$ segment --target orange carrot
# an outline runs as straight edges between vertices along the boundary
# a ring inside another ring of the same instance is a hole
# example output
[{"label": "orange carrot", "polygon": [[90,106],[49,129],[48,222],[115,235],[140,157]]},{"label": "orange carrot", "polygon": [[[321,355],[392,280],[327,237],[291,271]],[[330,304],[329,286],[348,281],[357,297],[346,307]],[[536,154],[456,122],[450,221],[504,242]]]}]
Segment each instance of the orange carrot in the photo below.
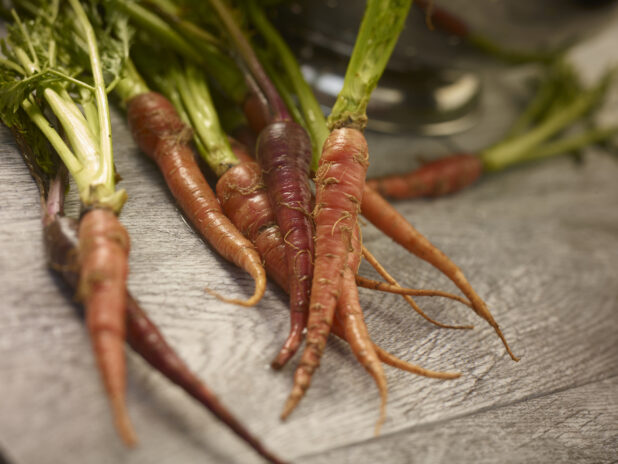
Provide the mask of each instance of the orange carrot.
[{"label": "orange carrot", "polygon": [[398,199],[406,199],[422,197],[432,197],[450,194],[460,190],[474,183],[481,175],[483,171],[483,163],[479,156],[467,154],[457,154],[424,164],[419,168],[404,174],[392,175],[367,180],[366,185],[377,191],[383,196]]},{"label": "orange carrot", "polygon": [[519,360],[511,350],[501,330],[484,302],[474,290],[459,268],[442,252],[432,244],[410,224],[385,200],[376,192],[369,187],[365,186],[362,201],[362,213],[371,223],[406,249],[420,258],[428,262],[438,269],[451,279],[454,283],[470,301],[475,312],[492,326],[502,341],[508,353],[515,362]]},{"label": "orange carrot", "polygon": [[217,196],[225,214],[244,236],[250,240],[258,251],[264,263],[267,273],[283,288],[287,291],[288,287],[287,264],[285,256],[285,246],[264,186],[262,182],[260,167],[254,162],[243,162],[229,169],[219,180],[216,188]]},{"label": "orange carrot", "polygon": [[361,256],[361,235],[357,224],[350,244],[352,249],[348,252],[347,264],[343,272],[342,289],[336,310],[336,318],[342,321],[345,337],[357,359],[365,368],[373,378],[379,390],[381,401],[379,418],[375,427],[375,435],[378,435],[386,416],[387,390],[387,381],[380,360],[375,350],[364,321],[354,277],[359,267]]},{"label": "orange carrot", "polygon": [[316,231],[314,277],[312,284],[307,327],[306,346],[295,374],[293,388],[284,407],[282,418],[287,417],[298,403],[309,386],[312,374],[318,366],[329,334],[338,300],[342,290],[342,275],[347,262],[347,255],[351,247],[352,237],[361,203],[362,193],[368,162],[368,148],[363,134],[356,129],[342,128],[332,131],[325,143],[316,177],[316,205],[313,213]]},{"label": "orange carrot", "polygon": [[79,227],[79,253],[81,269],[77,297],[86,306],[86,318],[95,354],[112,407],[116,425],[120,435],[127,445],[133,446],[137,441],[125,404],[125,390],[126,386],[124,348],[125,328],[126,282],[128,270],[129,236],[113,212],[107,209],[97,208],[88,211],[82,217]]},{"label": "orange carrot", "polygon": [[157,163],[173,195],[190,221],[207,241],[224,257],[247,271],[255,279],[255,290],[253,296],[247,300],[223,299],[230,302],[248,306],[255,305],[264,294],[266,283],[266,273],[261,263],[260,257],[254,246],[240,233],[223,213],[212,190],[201,173],[189,143],[191,131],[182,121],[171,103],[163,96],[154,92],[145,92],[130,99],[127,106],[127,115],[133,136],[141,149]]}]

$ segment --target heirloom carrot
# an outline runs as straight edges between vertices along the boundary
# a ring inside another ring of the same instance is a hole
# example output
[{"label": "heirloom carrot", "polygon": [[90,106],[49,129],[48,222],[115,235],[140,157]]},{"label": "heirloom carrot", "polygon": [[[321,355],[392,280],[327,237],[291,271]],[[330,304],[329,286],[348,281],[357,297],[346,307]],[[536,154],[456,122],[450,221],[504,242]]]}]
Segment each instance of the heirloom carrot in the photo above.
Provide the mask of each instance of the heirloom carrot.
[{"label": "heirloom carrot", "polygon": [[[255,284],[254,294],[246,300],[222,298],[226,301],[247,306],[255,305],[263,296],[266,285],[266,273],[262,265],[260,256],[250,242],[243,236],[223,213],[214,193],[204,178],[195,159],[190,142],[192,131],[182,120],[173,105],[163,95],[150,91],[134,69],[132,69],[116,89],[127,106],[127,117],[132,134],[140,149],[156,162],[177,202],[189,220],[200,233],[222,256],[248,272],[254,278]],[[225,158],[218,160],[222,171],[227,163],[231,163],[235,160]]]}]

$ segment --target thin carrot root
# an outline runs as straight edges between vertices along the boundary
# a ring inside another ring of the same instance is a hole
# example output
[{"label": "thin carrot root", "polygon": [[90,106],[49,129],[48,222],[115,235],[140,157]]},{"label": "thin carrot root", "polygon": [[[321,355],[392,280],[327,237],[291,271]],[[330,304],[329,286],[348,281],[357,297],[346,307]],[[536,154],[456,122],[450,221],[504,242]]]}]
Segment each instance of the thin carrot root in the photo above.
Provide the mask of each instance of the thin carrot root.
[{"label": "thin carrot root", "polygon": [[345,337],[357,359],[373,378],[379,390],[381,401],[379,418],[375,426],[375,436],[379,435],[381,427],[386,417],[386,407],[388,394],[386,378],[380,359],[374,349],[374,345],[371,341],[363,316],[354,279],[354,272],[348,267],[344,270],[342,292],[337,309],[337,315],[343,322]]},{"label": "thin carrot root", "polygon": [[504,345],[507,352],[514,361],[519,361],[518,357],[512,352],[501,330],[483,300],[479,297],[458,267],[442,252],[432,244],[410,224],[384,199],[376,192],[369,187],[365,186],[362,203],[362,213],[371,223],[406,249],[420,258],[430,263],[448,277],[462,292],[470,301],[475,312],[492,326]]},{"label": "thin carrot root", "polygon": [[472,306],[468,300],[460,296],[439,290],[431,289],[419,289],[409,288],[393,285],[386,282],[370,279],[360,275],[356,275],[356,284],[360,287],[378,291],[400,295],[407,295],[425,297],[442,297],[456,301],[471,308]]},{"label": "thin carrot root", "polygon": [[79,253],[81,269],[77,293],[78,299],[83,302],[86,308],[86,317],[95,355],[112,408],[116,427],[120,436],[128,446],[133,446],[138,442],[129,418],[125,402],[126,376],[126,367],[124,353],[126,293],[126,282],[128,270],[129,236],[112,211],[105,209],[94,209],[87,212],[82,218],[79,225]]},{"label": "thin carrot root", "polygon": [[[403,360],[397,357],[391,353],[385,350],[372,341],[372,346],[380,360],[384,363],[393,367],[418,375],[430,378],[449,380],[459,378],[461,373],[454,372],[454,373],[430,370]],[[341,339],[347,341],[344,328],[341,325],[341,321],[337,318],[336,318],[333,325],[332,332]]]},{"label": "thin carrot root", "polygon": [[374,349],[382,362],[396,368],[418,375],[430,378],[441,379],[455,379],[460,377],[462,373],[454,372],[445,372],[429,370],[414,364],[407,362],[384,350],[379,346],[374,344]]},{"label": "thin carrot root", "polygon": [[132,134],[140,149],[155,161],[163,175],[171,192],[186,216],[203,238],[211,244],[223,257],[249,273],[255,281],[254,294],[246,300],[232,299],[225,300],[244,306],[254,306],[262,297],[266,288],[266,274],[258,251],[236,228],[224,214],[212,190],[204,178],[195,159],[190,143],[191,130],[185,125],[171,103],[163,96],[154,92],[147,92],[132,98],[127,104],[127,117]]},{"label": "thin carrot root", "polygon": [[[403,297],[411,306],[416,312],[429,322],[441,328],[461,330],[469,330],[474,328],[474,326],[468,325],[461,326],[457,325],[450,325],[439,322],[430,317],[420,308],[409,294],[402,294]],[[367,248],[363,246],[363,256],[386,281],[393,286],[401,288],[401,287],[397,282],[384,268],[371,253]]]}]

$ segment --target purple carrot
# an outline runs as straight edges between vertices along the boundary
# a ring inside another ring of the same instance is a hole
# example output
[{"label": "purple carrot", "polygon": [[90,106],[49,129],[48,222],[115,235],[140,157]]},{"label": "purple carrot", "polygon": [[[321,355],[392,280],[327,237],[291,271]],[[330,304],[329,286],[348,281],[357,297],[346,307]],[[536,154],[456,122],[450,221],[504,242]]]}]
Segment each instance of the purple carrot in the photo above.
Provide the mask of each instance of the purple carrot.
[{"label": "purple carrot", "polygon": [[211,4],[221,19],[246,67],[250,73],[246,78],[249,88],[255,92],[262,91],[265,98],[254,100],[268,106],[268,111],[264,110],[260,114],[270,114],[270,119],[259,135],[256,150],[257,158],[263,171],[263,177],[271,204],[275,211],[277,221],[286,245],[287,270],[290,277],[290,296],[291,328],[285,343],[272,364],[272,368],[280,368],[293,356],[302,342],[303,330],[306,326],[313,270],[313,223],[311,217],[311,192],[309,179],[312,150],[311,141],[305,129],[293,121],[281,97],[262,66],[248,41],[224,3],[219,0],[211,0]]},{"label": "purple carrot", "polygon": [[275,368],[280,368],[294,355],[302,341],[303,329],[305,328],[313,273],[313,229],[310,210],[311,198],[308,173],[309,173],[312,150],[311,142],[305,130],[299,125],[290,121],[279,121],[271,124],[264,129],[258,138],[257,155],[263,171],[263,178],[266,185],[271,203],[274,207],[277,220],[286,245],[286,257],[290,279],[290,295],[291,329],[287,339],[272,365]]},{"label": "purple carrot", "polygon": [[[204,406],[258,453],[273,464],[280,464],[284,462],[269,451],[235,418],[206,386],[187,366],[168,343],[156,326],[148,317],[133,297],[127,291],[126,324],[126,332],[127,342],[133,350],[158,371]],[[68,285],[73,289],[77,287],[79,276],[79,266],[77,251],[77,220],[57,214],[61,212],[48,201],[52,215],[45,214],[44,240],[49,266],[60,274]]]}]

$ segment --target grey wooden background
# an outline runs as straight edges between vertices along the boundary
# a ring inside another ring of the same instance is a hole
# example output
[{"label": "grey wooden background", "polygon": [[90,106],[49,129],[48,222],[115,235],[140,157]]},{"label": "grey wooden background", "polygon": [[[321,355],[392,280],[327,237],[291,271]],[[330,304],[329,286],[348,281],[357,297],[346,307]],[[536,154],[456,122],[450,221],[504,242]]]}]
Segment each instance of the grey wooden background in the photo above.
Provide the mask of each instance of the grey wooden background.
[{"label": "grey wooden background", "polygon": [[[206,286],[225,294],[241,296],[251,292],[251,279],[214,254],[183,220],[155,168],[134,146],[120,113],[112,115],[116,161],[130,198],[121,216],[132,237],[130,288],[185,360],[270,448],[294,463],[599,462],[618,462],[618,162],[601,149],[589,149],[581,166],[566,157],[492,176],[459,195],[433,201],[400,202],[397,208],[458,263],[490,306],[521,362],[510,361],[492,330],[467,310],[442,300],[422,300],[426,312],[441,320],[476,324],[475,331],[459,332],[437,329],[416,316],[399,297],[360,291],[370,331],[376,342],[403,358],[430,368],[462,371],[465,375],[454,381],[430,380],[387,368],[390,395],[387,420],[379,437],[372,436],[379,400],[372,380],[354,359],[346,345],[334,339],[329,342],[323,362],[305,399],[285,424],[277,418],[291,385],[294,362],[281,372],[272,372],[267,366],[288,330],[286,295],[272,284],[258,307],[250,309],[223,304],[204,292]],[[1,128],[0,167],[0,455],[17,464],[60,463],[253,463],[261,460],[200,407],[129,352],[128,357],[128,406],[141,441],[137,450],[126,450],[116,437],[84,327],[67,293],[44,264],[36,189],[7,131]],[[414,167],[417,155],[441,155],[456,147],[475,150],[498,138],[526,94],[523,78],[527,71],[491,71],[477,128],[453,138],[434,140],[371,134],[372,174]],[[364,227],[364,240],[386,267],[408,285],[453,289],[435,270],[404,253],[369,225]],[[618,59],[618,16],[572,52],[589,81]],[[614,91],[601,118],[608,123],[618,121],[618,95]],[[69,202],[69,212],[77,212],[75,198]],[[373,275],[365,264],[360,271]]]}]

